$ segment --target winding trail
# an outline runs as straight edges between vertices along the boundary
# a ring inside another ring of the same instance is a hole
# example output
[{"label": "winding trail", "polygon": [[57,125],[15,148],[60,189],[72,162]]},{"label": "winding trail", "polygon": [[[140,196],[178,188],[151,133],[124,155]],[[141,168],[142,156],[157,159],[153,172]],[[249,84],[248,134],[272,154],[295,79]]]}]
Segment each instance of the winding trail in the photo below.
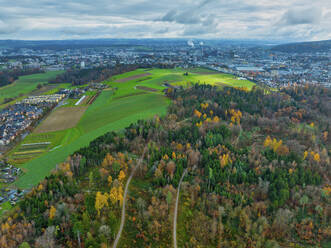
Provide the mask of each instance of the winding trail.
[{"label": "winding trail", "polygon": [[143,152],[143,153],[136,166],[132,171],[126,183],[123,200],[123,204],[122,208],[121,219],[120,227],[113,245],[113,248],[116,248],[121,237],[123,229],[125,222],[126,204],[128,191],[129,185],[137,168],[140,166],[143,160],[147,148],[146,146]]},{"label": "winding trail", "polygon": [[183,179],[187,172],[187,169],[185,169],[179,182],[177,192],[176,203],[174,212],[173,229],[173,240],[174,248],[177,248],[177,222],[178,208],[180,192],[180,189]]}]

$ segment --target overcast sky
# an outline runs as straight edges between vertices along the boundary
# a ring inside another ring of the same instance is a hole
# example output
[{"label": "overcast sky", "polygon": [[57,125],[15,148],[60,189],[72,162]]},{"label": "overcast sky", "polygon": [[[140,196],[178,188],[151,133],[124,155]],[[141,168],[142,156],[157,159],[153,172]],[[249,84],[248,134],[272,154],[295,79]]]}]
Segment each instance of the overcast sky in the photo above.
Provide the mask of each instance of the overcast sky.
[{"label": "overcast sky", "polygon": [[188,0],[77,0],[0,0],[0,39],[68,39],[101,38],[186,38],[241,39],[284,40],[290,41],[331,39],[331,0],[198,0],[194,1]]}]

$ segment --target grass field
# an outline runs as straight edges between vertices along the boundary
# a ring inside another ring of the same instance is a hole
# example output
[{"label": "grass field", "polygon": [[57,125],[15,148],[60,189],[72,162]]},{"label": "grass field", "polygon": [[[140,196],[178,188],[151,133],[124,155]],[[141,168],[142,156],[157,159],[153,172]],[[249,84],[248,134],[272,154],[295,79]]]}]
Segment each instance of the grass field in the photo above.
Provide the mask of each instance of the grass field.
[{"label": "grass field", "polygon": [[36,90],[37,85],[40,84],[47,83],[49,79],[55,78],[57,74],[63,73],[63,71],[52,71],[50,72],[42,73],[24,76],[19,77],[19,79],[15,81],[15,82],[11,84],[0,88],[0,104],[2,103],[5,98],[16,98],[20,96],[22,93],[22,95],[26,95],[30,93],[35,90]]},{"label": "grass field", "polygon": [[[110,131],[120,130],[140,119],[152,118],[155,114],[164,115],[170,100],[163,96],[162,90],[166,88],[163,84],[167,83],[184,86],[190,83],[196,82],[217,85],[220,83],[232,86],[251,88],[254,84],[248,81],[237,80],[234,76],[225,74],[218,73],[205,69],[199,69],[189,70],[188,76],[184,76],[186,70],[180,69],[140,69],[115,76],[104,82],[110,86],[110,88],[103,90],[96,100],[89,106],[76,125],[66,126],[67,129],[51,132],[45,132],[53,129],[45,129],[43,134],[37,132],[45,125],[52,126],[63,125],[59,123],[55,125],[55,119],[47,124],[47,119],[31,134],[16,148],[10,153],[10,158],[15,160],[20,159],[19,165],[26,173],[16,181],[16,185],[21,188],[28,188],[36,184],[43,178],[49,174],[56,164],[62,162],[71,154],[81,148],[88,145],[90,141]],[[46,147],[27,150],[26,147],[22,148],[22,144],[33,143],[40,142],[51,142]],[[64,118],[69,114],[63,114],[58,118]],[[67,108],[79,108],[82,106],[70,107]],[[87,96],[95,94],[90,92]],[[57,111],[61,109],[67,109],[60,107]],[[80,118],[76,117],[75,121]]]},{"label": "grass field", "polygon": [[[220,73],[208,69],[200,68],[196,68],[192,69],[149,69],[151,70],[140,69],[127,73],[116,76],[111,79],[111,86],[116,87],[120,87],[118,82],[128,82],[127,87],[131,89],[132,85],[141,86],[155,89],[160,90],[164,89],[164,83],[169,83],[173,85],[182,86],[186,86],[192,83],[210,84],[217,86],[221,86],[225,85],[233,87],[245,87],[251,89],[255,85],[253,82],[246,80],[240,80],[236,77],[232,75],[228,74]],[[189,72],[187,76],[184,75],[185,72]],[[129,78],[134,80],[126,81]]]}]

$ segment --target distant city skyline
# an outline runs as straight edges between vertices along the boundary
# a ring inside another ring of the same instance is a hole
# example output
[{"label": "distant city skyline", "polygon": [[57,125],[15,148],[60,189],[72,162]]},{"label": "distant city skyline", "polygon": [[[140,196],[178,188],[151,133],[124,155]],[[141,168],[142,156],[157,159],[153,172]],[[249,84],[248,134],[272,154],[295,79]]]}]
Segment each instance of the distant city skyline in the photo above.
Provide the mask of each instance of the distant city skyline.
[{"label": "distant city skyline", "polygon": [[127,0],[123,1],[103,0],[94,0],[93,2],[85,0],[54,1],[46,0],[16,0],[15,2],[7,0],[0,0],[0,39],[50,40],[104,38],[186,38],[215,39],[251,39],[293,41],[324,40],[331,39],[331,0],[295,0],[291,1],[285,0],[272,1],[268,0],[209,0],[193,1],[185,0],[179,1]]}]

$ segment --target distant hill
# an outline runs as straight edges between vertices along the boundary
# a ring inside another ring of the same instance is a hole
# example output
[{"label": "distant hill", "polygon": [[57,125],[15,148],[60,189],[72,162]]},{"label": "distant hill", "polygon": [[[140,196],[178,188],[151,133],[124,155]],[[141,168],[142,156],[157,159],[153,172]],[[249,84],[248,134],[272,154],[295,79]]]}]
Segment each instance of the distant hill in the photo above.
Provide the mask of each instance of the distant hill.
[{"label": "distant hill", "polygon": [[303,42],[297,43],[293,43],[278,45],[270,49],[273,51],[286,52],[290,53],[301,52],[321,52],[331,50],[331,40],[325,40],[323,41]]}]

